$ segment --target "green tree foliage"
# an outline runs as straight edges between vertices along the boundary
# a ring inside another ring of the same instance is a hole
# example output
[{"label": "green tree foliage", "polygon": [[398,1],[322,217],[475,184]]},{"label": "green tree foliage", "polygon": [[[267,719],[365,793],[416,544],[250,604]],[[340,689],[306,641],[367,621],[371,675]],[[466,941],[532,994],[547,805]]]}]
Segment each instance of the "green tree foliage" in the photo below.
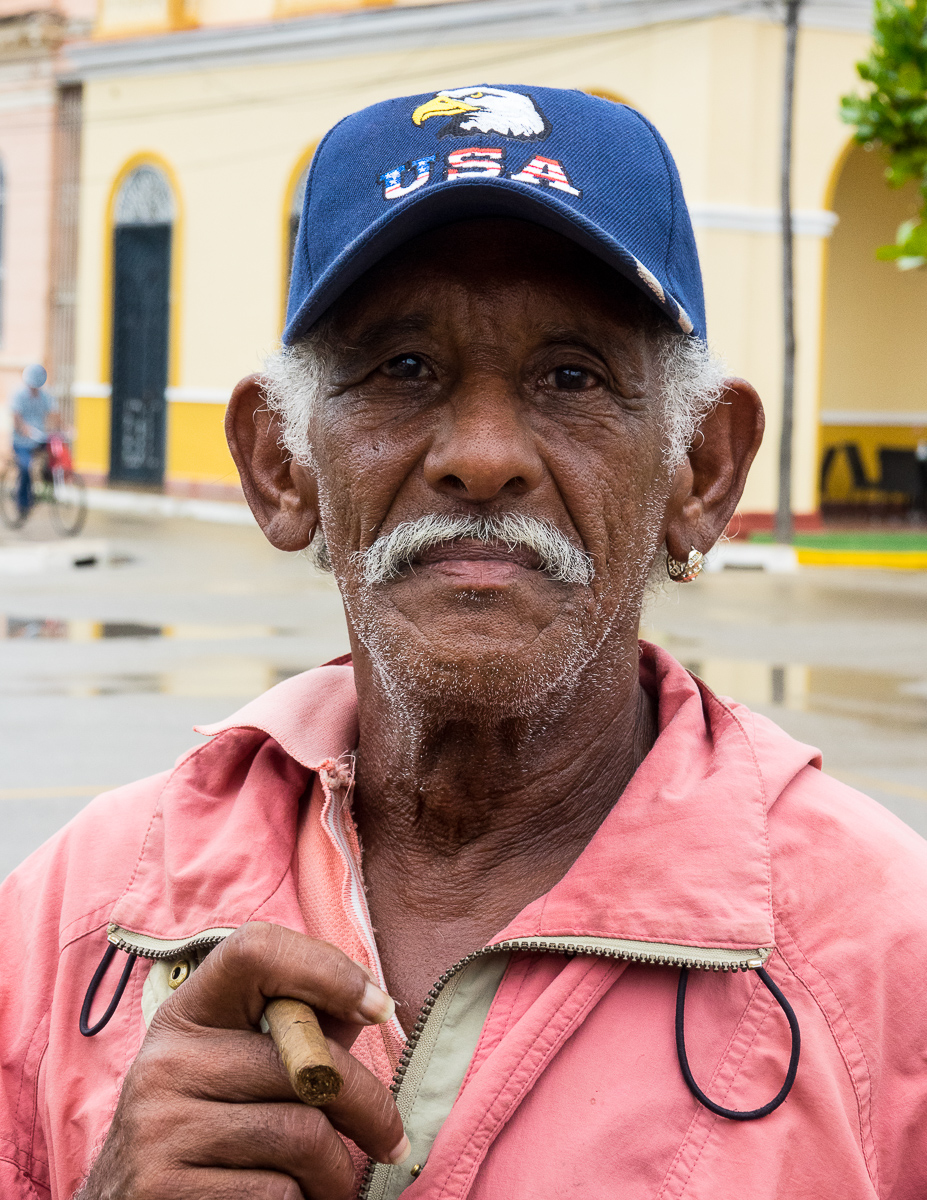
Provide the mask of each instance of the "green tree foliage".
[{"label": "green tree foliage", "polygon": [[896,261],[901,270],[927,266],[927,0],[875,0],[873,45],[868,59],[857,64],[857,73],[871,88],[866,96],[850,95],[841,98],[841,119],[856,127],[855,139],[868,147],[880,147],[889,161],[885,175],[890,186],[897,188],[913,180],[918,184],[922,201],[919,215],[901,224],[897,232],[895,244],[878,248],[877,258]]}]

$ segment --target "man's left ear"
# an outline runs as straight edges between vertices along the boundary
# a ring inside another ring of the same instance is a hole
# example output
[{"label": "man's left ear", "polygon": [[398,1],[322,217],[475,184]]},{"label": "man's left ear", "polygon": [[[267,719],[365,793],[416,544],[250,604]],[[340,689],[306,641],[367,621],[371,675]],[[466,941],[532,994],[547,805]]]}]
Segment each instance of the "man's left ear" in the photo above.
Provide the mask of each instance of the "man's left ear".
[{"label": "man's left ear", "polygon": [[282,445],[279,417],[269,409],[261,387],[261,376],[254,375],[244,378],[236,387],[229,402],[225,420],[226,435],[248,504],[268,540],[279,549],[290,551],[302,550],[309,545],[319,524],[317,485],[312,471],[294,461]]},{"label": "man's left ear", "polygon": [[669,555],[684,562],[693,547],[705,554],[723,533],[740,500],[748,472],[761,443],[765,424],[762,404],[754,388],[743,379],[727,379],[724,395],[703,421],[695,435],[693,447],[677,471],[667,515],[666,543]]}]

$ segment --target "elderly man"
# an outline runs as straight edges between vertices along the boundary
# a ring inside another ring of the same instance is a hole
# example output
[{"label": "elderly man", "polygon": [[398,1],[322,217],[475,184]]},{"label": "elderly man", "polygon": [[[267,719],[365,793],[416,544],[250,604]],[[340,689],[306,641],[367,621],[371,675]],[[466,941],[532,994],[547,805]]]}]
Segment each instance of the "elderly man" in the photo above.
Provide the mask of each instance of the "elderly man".
[{"label": "elderly man", "polygon": [[[912,1200],[927,1193],[926,845],[881,807],[821,774],[819,755],[740,706],[718,698],[663,652],[636,639],[643,596],[655,571],[687,583],[732,516],[762,433],[762,407],[748,383],[726,378],[708,354],[697,255],[678,179],[665,144],[639,113],[601,99],[543,88],[478,86],[385,102],[342,121],[318,148],[299,234],[283,353],[237,388],[227,415],[230,441],[253,512],[274,546],[311,553],[335,572],[348,616],[352,655],[282,684],[218,726],[170,772],[102,797],[12,876],[3,894],[3,1195],[101,1200],[313,1200],[609,1198]],[[301,1000],[319,1013],[344,1089],[323,1109],[301,1104],[261,1019],[272,997]]]}]

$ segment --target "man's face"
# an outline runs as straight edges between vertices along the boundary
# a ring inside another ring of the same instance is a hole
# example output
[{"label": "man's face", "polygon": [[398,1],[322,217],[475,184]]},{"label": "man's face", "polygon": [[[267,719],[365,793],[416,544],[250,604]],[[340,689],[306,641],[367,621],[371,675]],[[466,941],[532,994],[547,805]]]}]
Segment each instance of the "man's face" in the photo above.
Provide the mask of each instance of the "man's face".
[{"label": "man's face", "polygon": [[[363,277],[339,303],[328,335],[333,363],[309,430],[319,489],[323,529],[352,630],[387,685],[424,703],[464,713],[524,713],[547,706],[552,692],[570,693],[587,665],[605,650],[631,655],[645,580],[662,537],[673,472],[664,464],[659,387],[650,341],[618,276],[566,239],[528,223],[499,219],[450,225],[408,243]],[[525,549],[460,539],[433,546],[384,582],[365,583],[361,554],[401,524],[430,515],[526,515],[548,523],[593,560],[592,582],[563,584],[540,568],[537,556]]]}]

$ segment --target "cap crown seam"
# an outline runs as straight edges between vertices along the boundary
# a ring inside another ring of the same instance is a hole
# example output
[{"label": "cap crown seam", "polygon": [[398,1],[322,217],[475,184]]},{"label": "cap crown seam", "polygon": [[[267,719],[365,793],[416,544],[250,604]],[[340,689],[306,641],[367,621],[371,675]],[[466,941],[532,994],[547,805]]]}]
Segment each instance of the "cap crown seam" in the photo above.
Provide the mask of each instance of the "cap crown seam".
[{"label": "cap crown seam", "polygon": [[[663,276],[666,281],[670,282],[670,263],[673,257],[672,253],[676,230],[676,193],[675,182],[670,164],[668,148],[660,135],[650,121],[637,110],[630,106],[625,107],[645,126],[657,147],[666,172],[670,201],[670,223],[669,236],[663,264]],[[676,290],[675,281],[671,286],[674,294]]]}]

